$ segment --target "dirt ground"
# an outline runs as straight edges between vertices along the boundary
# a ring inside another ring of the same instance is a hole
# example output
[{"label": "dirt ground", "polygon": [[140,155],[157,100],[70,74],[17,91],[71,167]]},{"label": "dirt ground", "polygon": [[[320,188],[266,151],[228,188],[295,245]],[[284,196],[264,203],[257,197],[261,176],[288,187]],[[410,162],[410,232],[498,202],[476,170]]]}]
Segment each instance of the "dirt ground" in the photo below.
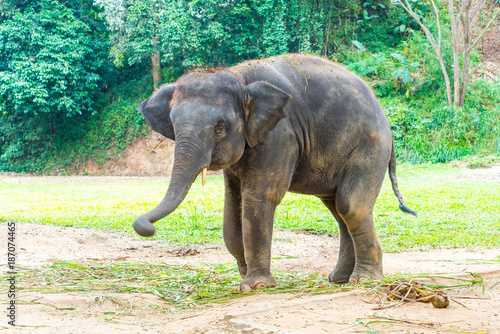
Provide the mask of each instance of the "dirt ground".
[{"label": "dirt ground", "polygon": [[[452,301],[449,308],[439,309],[424,303],[411,303],[378,311],[379,302],[367,303],[375,297],[361,289],[349,292],[313,296],[306,294],[253,294],[222,304],[214,304],[176,313],[163,312],[159,307],[166,303],[153,294],[108,294],[107,296],[121,299],[130,305],[126,316],[109,318],[109,311],[116,311],[117,304],[110,302],[96,303],[103,292],[78,292],[45,294],[29,291],[29,287],[20,287],[17,314],[17,326],[14,330],[4,322],[1,326],[10,333],[30,332],[45,333],[301,333],[369,332],[371,327],[381,333],[454,333],[458,331],[470,333],[500,333],[500,283],[492,289],[466,291],[457,289],[449,292],[459,303]],[[213,244],[196,246],[199,255],[180,257],[174,256],[176,250],[160,240],[141,240],[119,232],[18,223],[18,243],[17,262],[20,267],[36,268],[63,261],[104,260],[109,261],[134,260],[175,264],[204,262],[227,263],[233,261],[223,245]],[[384,255],[384,269],[386,274],[403,273],[430,273],[473,278],[468,272],[480,275],[489,287],[500,281],[500,249],[467,250],[453,249],[427,252],[408,252]],[[338,241],[336,237],[300,234],[289,232],[276,232],[273,248],[273,268],[284,271],[317,272],[326,276],[332,268],[338,252]],[[440,279],[442,283],[449,285],[457,281]],[[5,306],[2,311],[6,320]]]}]

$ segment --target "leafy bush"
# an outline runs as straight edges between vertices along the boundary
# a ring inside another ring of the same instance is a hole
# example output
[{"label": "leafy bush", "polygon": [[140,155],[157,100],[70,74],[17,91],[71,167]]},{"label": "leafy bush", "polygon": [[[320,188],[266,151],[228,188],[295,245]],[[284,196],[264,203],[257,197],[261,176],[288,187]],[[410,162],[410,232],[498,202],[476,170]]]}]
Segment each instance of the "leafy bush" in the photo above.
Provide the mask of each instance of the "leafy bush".
[{"label": "leafy bush", "polygon": [[[144,73],[145,67],[143,62],[132,66],[124,66],[120,73],[115,73],[115,79],[129,78],[120,84],[116,83],[114,87],[106,92],[101,94],[99,103],[100,113],[92,115],[84,115],[77,117],[81,126],[78,132],[69,132],[65,135],[58,136],[54,144],[56,148],[45,163],[41,165],[44,172],[57,171],[65,171],[72,168],[77,168],[87,160],[91,158],[101,165],[108,159],[117,157],[133,140],[142,135],[146,135],[148,129],[142,116],[136,109],[138,105],[152,93],[152,79],[148,74],[138,78],[132,78],[128,76]],[[168,71],[164,70],[164,76],[168,78]]]},{"label": "leafy bush", "polygon": [[470,85],[470,93],[463,108],[456,108],[450,109],[440,93],[435,94],[438,98],[427,97],[426,103],[422,104],[420,98],[408,101],[396,98],[385,98],[381,100],[392,128],[396,150],[399,159],[413,163],[420,163],[429,161],[438,163],[451,161],[467,155],[476,154],[483,155],[500,152],[500,87],[495,83],[478,80]]}]

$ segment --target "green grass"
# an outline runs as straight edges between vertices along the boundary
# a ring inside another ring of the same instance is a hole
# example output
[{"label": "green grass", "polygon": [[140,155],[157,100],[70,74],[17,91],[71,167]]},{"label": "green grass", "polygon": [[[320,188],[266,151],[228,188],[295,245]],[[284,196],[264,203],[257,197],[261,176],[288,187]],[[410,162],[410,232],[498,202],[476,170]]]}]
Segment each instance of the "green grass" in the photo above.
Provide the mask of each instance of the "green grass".
[{"label": "green grass", "polygon": [[[416,218],[399,210],[388,179],[384,183],[374,211],[375,225],[384,250],[390,252],[409,250],[426,250],[435,248],[478,247],[500,247],[500,182],[459,180],[452,178],[464,170],[443,165],[425,165],[401,165],[398,169],[399,185],[407,204],[420,215]],[[144,182],[88,184],[62,183],[44,184],[27,182],[23,183],[11,183],[0,180],[0,221],[10,220],[69,226],[76,226],[125,231],[134,235],[131,225],[136,216],[153,208],[163,197],[169,183],[165,181],[151,182],[146,177]],[[222,220],[224,195],[223,178],[211,177],[204,188],[197,179],[181,206],[168,217],[158,222],[156,238],[163,238],[180,245],[210,242],[222,242]],[[316,197],[287,194],[276,212],[275,225],[277,229],[286,230],[338,234],[336,223],[328,211]]]}]

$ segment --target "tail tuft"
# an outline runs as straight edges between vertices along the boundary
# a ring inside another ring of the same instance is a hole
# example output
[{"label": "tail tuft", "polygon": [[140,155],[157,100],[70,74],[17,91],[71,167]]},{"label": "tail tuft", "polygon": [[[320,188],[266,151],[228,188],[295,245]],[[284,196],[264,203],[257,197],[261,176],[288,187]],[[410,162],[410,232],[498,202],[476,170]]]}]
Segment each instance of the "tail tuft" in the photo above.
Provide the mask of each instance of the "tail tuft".
[{"label": "tail tuft", "polygon": [[399,206],[400,210],[406,213],[411,214],[415,216],[417,216],[417,213],[409,208],[405,205],[400,203]]},{"label": "tail tuft", "polygon": [[399,203],[399,207],[403,212],[411,214],[417,217],[417,213],[405,205],[403,198],[398,188],[397,180],[396,175],[396,160],[394,148],[394,144],[393,143],[392,148],[391,157],[389,163],[388,168],[389,166],[389,175],[394,193],[397,198]]}]

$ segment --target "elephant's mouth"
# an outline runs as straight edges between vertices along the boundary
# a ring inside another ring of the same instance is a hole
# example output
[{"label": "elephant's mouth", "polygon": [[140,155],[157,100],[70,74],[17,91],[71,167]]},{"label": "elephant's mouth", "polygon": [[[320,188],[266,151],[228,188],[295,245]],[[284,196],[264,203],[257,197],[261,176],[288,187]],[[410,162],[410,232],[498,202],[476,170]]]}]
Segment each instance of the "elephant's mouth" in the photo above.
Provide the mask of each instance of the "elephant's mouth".
[{"label": "elephant's mouth", "polygon": [[208,169],[212,171],[216,171],[228,168],[238,161],[241,155],[234,155],[233,152],[228,152],[224,149],[222,149],[218,146],[216,146],[212,153],[210,164]]},{"label": "elephant's mouth", "polygon": [[215,171],[222,169],[227,167],[227,162],[224,161],[221,150],[217,145],[213,150],[211,160],[209,167],[210,170]]},{"label": "elephant's mouth", "polygon": [[213,171],[217,171],[221,170],[225,168],[227,168],[228,167],[224,164],[213,162],[211,162],[209,168],[208,166],[208,170]]}]

